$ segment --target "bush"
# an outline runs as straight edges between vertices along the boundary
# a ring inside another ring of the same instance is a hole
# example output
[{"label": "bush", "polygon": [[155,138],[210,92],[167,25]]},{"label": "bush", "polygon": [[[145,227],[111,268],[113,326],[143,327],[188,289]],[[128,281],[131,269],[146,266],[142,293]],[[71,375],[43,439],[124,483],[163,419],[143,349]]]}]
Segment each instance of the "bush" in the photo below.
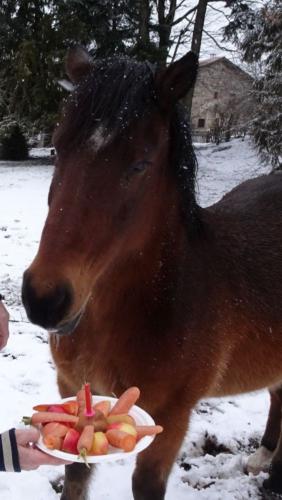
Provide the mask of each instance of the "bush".
[{"label": "bush", "polygon": [[1,159],[6,160],[20,161],[28,159],[28,145],[25,137],[18,124],[13,124],[12,126],[8,127],[4,133],[1,138]]}]

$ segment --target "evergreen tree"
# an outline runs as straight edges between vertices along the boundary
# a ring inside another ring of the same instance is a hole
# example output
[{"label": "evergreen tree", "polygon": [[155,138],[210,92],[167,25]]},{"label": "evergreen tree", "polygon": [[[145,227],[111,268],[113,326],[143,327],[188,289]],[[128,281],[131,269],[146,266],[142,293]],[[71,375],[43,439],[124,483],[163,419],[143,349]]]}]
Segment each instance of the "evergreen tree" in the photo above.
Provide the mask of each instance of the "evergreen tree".
[{"label": "evergreen tree", "polygon": [[2,116],[15,115],[19,121],[25,120],[36,127],[48,129],[54,121],[57,112],[59,99],[61,99],[62,93],[56,81],[59,76],[59,51],[56,45],[56,34],[52,12],[52,5],[49,10],[49,2],[42,0],[29,1],[25,0],[19,1],[3,0],[0,6],[0,22],[1,26],[0,37],[1,50],[0,55],[0,79],[5,82],[5,108],[1,110]]},{"label": "evergreen tree", "polygon": [[118,53],[126,53],[128,40],[132,38],[125,9],[126,0],[50,0],[3,0],[0,4],[0,81],[6,84],[0,88],[0,120],[6,116],[15,115],[20,122],[25,121],[30,129],[47,131],[52,129],[57,118],[58,107],[64,92],[56,82],[64,76],[63,61],[68,48],[75,44],[82,44],[91,49],[95,57],[103,57]]},{"label": "evergreen tree", "polygon": [[230,2],[233,6],[231,22],[226,31],[226,36],[236,41],[242,52],[244,61],[252,63],[260,60],[262,69],[262,73],[256,77],[253,91],[257,104],[255,111],[255,117],[251,124],[250,130],[256,144],[264,160],[271,162],[273,168],[281,168],[282,148],[281,134],[282,124],[282,39],[281,35],[282,29],[282,5],[280,0],[269,0],[263,7],[255,10],[251,2]]},{"label": "evergreen tree", "polygon": [[28,147],[26,139],[20,127],[16,122],[9,127],[7,127],[4,134],[2,130],[2,136],[0,137],[1,149],[1,159],[5,160],[20,161],[28,159]]},{"label": "evergreen tree", "polygon": [[187,2],[180,0],[0,0],[0,121],[12,114],[18,122],[25,125],[30,134],[40,131],[50,132],[56,123],[59,104],[65,94],[56,82],[65,77],[62,63],[68,48],[75,44],[83,44],[94,57],[106,57],[118,54],[133,56],[140,60],[148,60],[161,66],[166,65],[170,49],[174,42],[176,48],[173,55],[175,57],[177,50],[183,42],[183,38],[195,31],[192,47],[199,54],[201,38],[207,6],[218,0],[195,0]]}]

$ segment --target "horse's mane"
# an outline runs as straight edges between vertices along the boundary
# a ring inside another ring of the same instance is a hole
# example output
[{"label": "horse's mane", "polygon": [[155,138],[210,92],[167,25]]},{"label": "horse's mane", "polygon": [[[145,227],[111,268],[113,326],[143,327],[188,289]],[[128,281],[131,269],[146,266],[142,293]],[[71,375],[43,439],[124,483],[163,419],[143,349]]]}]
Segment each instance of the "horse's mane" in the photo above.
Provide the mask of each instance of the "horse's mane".
[{"label": "horse's mane", "polygon": [[[92,72],[75,88],[66,105],[67,124],[60,135],[60,144],[68,150],[75,147],[80,148],[100,125],[105,134],[126,133],[127,129],[132,121],[143,117],[158,105],[154,84],[155,67],[149,63],[141,62],[126,58],[110,58],[108,59],[95,61]],[[177,184],[182,196],[182,205],[185,216],[191,221],[191,215],[195,214],[196,209],[195,192],[195,182],[197,167],[197,162],[192,143],[189,122],[184,107],[179,103],[172,112],[170,133],[171,139],[171,153],[170,164],[177,181]]]},{"label": "horse's mane", "polygon": [[156,98],[153,85],[153,73],[148,64],[125,58],[107,58],[109,59],[96,60],[92,70],[76,87],[67,102],[65,109],[67,116],[67,125],[62,134],[62,146],[74,148],[83,143],[94,133],[95,129],[102,127],[105,134],[124,133],[132,120],[140,118],[149,110]]}]

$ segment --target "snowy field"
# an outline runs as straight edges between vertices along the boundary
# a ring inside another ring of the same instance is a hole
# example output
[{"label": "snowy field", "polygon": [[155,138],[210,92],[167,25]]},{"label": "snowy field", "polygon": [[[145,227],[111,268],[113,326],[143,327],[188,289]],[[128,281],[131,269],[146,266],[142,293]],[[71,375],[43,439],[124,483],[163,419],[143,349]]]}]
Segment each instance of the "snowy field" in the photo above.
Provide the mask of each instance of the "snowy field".
[{"label": "snowy field", "polygon": [[[33,404],[55,400],[58,395],[54,368],[49,352],[47,334],[41,329],[28,323],[20,299],[22,273],[31,261],[36,251],[47,209],[47,194],[53,167],[33,161],[22,166],[14,163],[0,162],[0,266],[1,292],[5,295],[11,318],[10,328],[11,333],[8,345],[0,354],[0,432],[12,426],[17,427],[23,415],[30,415]],[[166,500],[240,500],[266,498],[260,490],[264,474],[255,477],[244,475],[244,463],[247,457],[257,446],[265,425],[268,409],[268,394],[264,392],[244,396],[204,401],[194,410],[191,426],[169,480]],[[225,192],[246,179],[268,171],[258,160],[248,141],[235,140],[231,143],[218,146],[197,145],[197,154],[199,162],[198,187],[200,204],[209,205],[221,197]],[[63,476],[63,468],[42,467],[36,471],[18,474],[0,473],[0,500],[47,500],[58,499],[60,495],[54,489]],[[131,487],[131,476],[135,463],[131,460],[121,463],[98,466],[91,488],[90,498],[98,500],[132,500]]]}]

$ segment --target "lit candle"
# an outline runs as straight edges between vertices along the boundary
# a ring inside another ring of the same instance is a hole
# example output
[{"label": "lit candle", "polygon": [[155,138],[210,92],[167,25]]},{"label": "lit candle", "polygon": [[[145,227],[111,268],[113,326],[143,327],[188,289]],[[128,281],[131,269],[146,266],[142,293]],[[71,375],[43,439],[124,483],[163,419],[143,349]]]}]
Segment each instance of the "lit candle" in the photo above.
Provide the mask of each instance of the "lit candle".
[{"label": "lit candle", "polygon": [[89,383],[85,383],[84,385],[85,395],[85,404],[86,402],[85,414],[87,417],[91,417],[94,416],[95,413],[92,407],[92,397]]}]

